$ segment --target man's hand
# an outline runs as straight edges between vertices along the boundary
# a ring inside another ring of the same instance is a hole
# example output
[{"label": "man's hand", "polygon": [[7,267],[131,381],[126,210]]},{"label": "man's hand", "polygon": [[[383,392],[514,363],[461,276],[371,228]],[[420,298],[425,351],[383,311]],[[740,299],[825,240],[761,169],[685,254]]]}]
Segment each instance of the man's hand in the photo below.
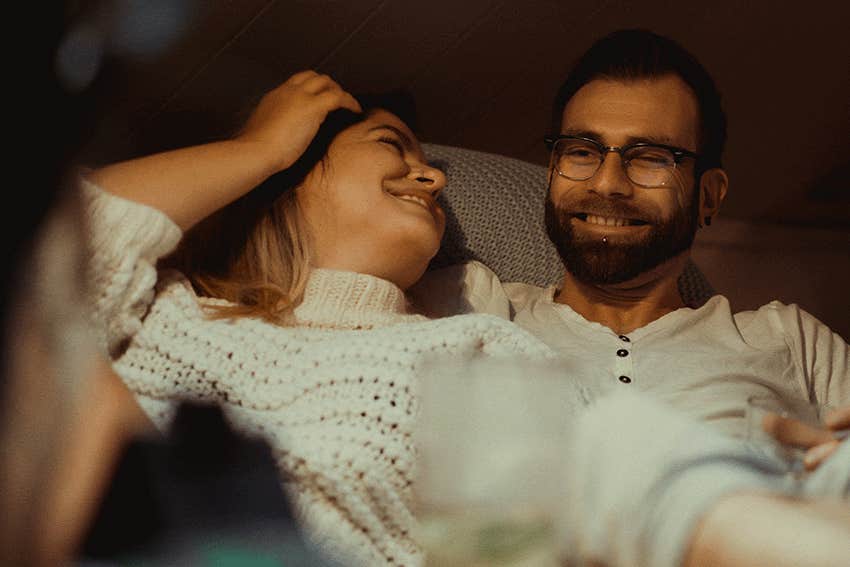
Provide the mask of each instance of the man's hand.
[{"label": "man's hand", "polygon": [[812,426],[793,418],[780,416],[776,414],[769,414],[764,418],[763,427],[766,432],[783,444],[805,449],[804,464],[806,470],[814,470],[835,451],[843,439],[847,438],[847,431],[850,426],[850,405],[829,412],[825,417],[823,427]]}]

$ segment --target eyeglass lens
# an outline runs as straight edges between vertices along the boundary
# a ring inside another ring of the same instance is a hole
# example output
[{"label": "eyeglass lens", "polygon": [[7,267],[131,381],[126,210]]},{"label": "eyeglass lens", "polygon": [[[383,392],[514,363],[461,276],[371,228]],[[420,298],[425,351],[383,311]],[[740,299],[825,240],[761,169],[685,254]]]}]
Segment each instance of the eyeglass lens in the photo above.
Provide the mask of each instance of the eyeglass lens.
[{"label": "eyeglass lens", "polygon": [[[638,185],[649,187],[657,187],[669,184],[676,165],[674,154],[665,148],[653,146],[640,146],[629,149],[621,154],[626,174],[631,181]],[[559,139],[553,149],[556,156],[557,171],[563,176],[573,180],[580,181],[590,179],[599,169],[605,156],[598,146],[588,141],[568,139]]]}]

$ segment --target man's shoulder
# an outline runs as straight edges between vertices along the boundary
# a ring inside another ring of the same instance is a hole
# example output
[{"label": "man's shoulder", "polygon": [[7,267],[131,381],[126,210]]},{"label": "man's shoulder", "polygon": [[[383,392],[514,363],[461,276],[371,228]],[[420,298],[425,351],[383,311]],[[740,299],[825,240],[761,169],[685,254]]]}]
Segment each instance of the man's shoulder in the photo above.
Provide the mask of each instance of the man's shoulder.
[{"label": "man's shoulder", "polygon": [[495,272],[479,261],[472,260],[467,262],[430,270],[406,293],[418,311],[432,318],[471,313],[488,313],[507,319],[511,318],[516,309],[551,293],[551,289],[521,282],[511,282],[503,283]]},{"label": "man's shoulder", "polygon": [[509,309],[508,300],[501,282],[495,273],[479,261],[470,261],[427,271],[417,283],[407,290],[407,295],[417,311],[433,318],[472,313],[487,313],[499,316],[505,319],[509,318]]},{"label": "man's shoulder", "polygon": [[795,317],[801,313],[806,313],[800,306],[795,303],[788,303],[778,300],[774,300],[752,309],[737,311],[734,314],[736,321],[746,323],[759,320],[776,321],[789,317]]},{"label": "man's shoulder", "polygon": [[814,315],[796,303],[786,303],[780,300],[773,300],[755,309],[739,311],[734,314],[735,322],[745,335],[781,335],[786,338],[795,340],[803,336],[812,335],[822,331],[831,331],[827,325],[822,322]]},{"label": "man's shoulder", "polygon": [[520,282],[508,282],[503,285],[506,293],[512,305],[518,309],[537,301],[544,300],[551,302],[553,291],[553,287],[543,287],[531,284]]}]

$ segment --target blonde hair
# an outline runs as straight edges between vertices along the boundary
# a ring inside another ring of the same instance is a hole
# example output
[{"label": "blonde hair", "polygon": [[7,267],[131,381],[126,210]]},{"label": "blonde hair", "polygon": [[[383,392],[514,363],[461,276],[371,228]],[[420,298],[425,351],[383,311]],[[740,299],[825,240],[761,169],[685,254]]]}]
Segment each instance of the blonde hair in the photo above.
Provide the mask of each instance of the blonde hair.
[{"label": "blonde hair", "polygon": [[302,298],[310,270],[310,248],[306,223],[300,209],[294,188],[285,187],[281,193],[268,182],[191,228],[176,251],[162,262],[164,266],[176,268],[186,275],[199,295],[227,300],[230,304],[213,304],[209,306],[211,318],[258,317],[277,324],[290,325],[294,323],[292,313]]}]

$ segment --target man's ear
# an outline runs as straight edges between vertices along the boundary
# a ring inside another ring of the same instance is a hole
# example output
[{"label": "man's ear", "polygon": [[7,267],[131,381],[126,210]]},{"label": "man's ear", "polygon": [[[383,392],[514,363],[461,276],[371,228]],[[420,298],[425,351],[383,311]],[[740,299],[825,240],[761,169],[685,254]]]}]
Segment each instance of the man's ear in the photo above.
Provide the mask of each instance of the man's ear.
[{"label": "man's ear", "polygon": [[700,209],[699,218],[700,225],[706,224],[710,224],[710,219],[716,215],[726,195],[728,187],[728,177],[724,169],[718,168],[712,168],[702,173],[699,185],[699,205]]}]

